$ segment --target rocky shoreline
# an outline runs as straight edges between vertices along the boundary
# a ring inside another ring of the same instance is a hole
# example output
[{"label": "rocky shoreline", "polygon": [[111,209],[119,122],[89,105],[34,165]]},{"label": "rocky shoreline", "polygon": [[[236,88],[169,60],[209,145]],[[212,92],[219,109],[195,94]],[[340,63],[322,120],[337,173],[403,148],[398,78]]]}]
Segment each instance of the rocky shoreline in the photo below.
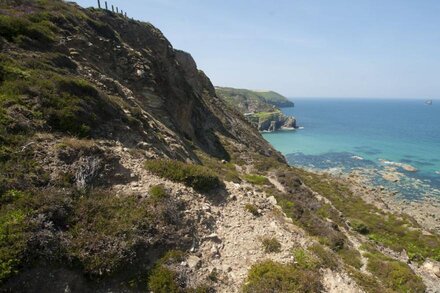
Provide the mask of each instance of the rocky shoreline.
[{"label": "rocky shoreline", "polygon": [[[332,170],[323,171],[309,168],[309,170],[316,173],[329,175],[336,180],[346,184],[354,194],[358,195],[367,202],[386,212],[390,212],[400,214],[406,214],[414,218],[421,227],[428,233],[432,232],[436,233],[440,233],[440,199],[431,195],[425,195],[422,199],[410,200],[402,197],[400,193],[387,187],[381,185],[373,184],[368,176],[365,175],[365,170],[354,170],[349,173],[339,172]],[[389,173],[384,173],[385,177]]]},{"label": "rocky shoreline", "polygon": [[425,229],[436,233],[440,233],[440,199],[432,196],[425,196],[421,199],[417,200],[410,200],[400,197],[399,196],[399,192],[393,191],[383,186],[378,186],[371,184],[367,178],[362,175],[356,170],[347,175],[343,175],[340,180],[346,181],[354,193],[359,195],[366,201],[385,211],[396,213],[403,213],[412,217]]}]

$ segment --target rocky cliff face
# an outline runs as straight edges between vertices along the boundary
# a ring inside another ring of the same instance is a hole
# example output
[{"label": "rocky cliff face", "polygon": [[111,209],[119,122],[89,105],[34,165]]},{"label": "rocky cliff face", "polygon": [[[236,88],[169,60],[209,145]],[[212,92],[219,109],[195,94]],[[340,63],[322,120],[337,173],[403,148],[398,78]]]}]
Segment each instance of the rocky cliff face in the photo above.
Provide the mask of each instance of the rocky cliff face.
[{"label": "rocky cliff face", "polygon": [[293,130],[297,128],[296,119],[291,116],[287,116],[283,114],[279,111],[278,111],[270,115],[256,115],[255,119],[252,114],[247,116],[251,121],[255,121],[255,125],[259,131],[264,131],[271,132],[279,130]]},{"label": "rocky cliff face", "polygon": [[[130,146],[141,143],[155,152],[182,159],[189,157],[196,158],[191,150],[194,145],[212,155],[223,158],[229,157],[220,141],[220,137],[234,137],[246,146],[259,148],[258,152],[267,152],[274,153],[270,146],[238,116],[223,110],[225,106],[217,97],[210,81],[197,67],[191,56],[185,52],[174,50],[161,32],[149,24],[130,20],[118,15],[103,11],[89,11],[72,6],[68,7],[57,1],[48,1],[56,3],[58,11],[48,15],[43,15],[44,4],[40,4],[23,1],[13,1],[21,17],[35,18],[37,24],[29,23],[39,28],[38,34],[47,34],[47,40],[42,40],[19,31],[11,31],[11,40],[3,39],[1,52],[8,53],[5,57],[21,61],[16,64],[26,70],[30,65],[31,60],[39,60],[40,68],[47,64],[60,67],[72,78],[80,78],[94,84],[97,104],[80,105],[75,114],[80,121],[74,121],[89,129],[91,137],[113,139],[121,141]],[[79,112],[102,112],[107,109],[106,117],[93,121],[82,121]],[[106,99],[115,100],[113,104],[105,109],[99,108]],[[126,120],[138,120],[132,126]],[[49,120],[42,127],[51,127]],[[159,137],[159,133],[163,134],[168,140]],[[233,123],[235,127],[224,127]],[[4,10],[7,16],[9,10]],[[5,22],[11,21],[5,18]]]}]

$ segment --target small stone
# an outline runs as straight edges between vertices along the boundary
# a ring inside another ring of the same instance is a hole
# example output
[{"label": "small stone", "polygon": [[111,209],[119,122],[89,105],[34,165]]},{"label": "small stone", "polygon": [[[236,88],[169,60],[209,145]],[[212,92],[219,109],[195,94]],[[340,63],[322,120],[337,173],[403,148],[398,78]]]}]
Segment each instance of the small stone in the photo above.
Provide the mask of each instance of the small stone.
[{"label": "small stone", "polygon": [[192,255],[188,257],[187,261],[188,267],[192,269],[196,269],[200,267],[201,263],[201,259],[198,257],[194,255]]},{"label": "small stone", "polygon": [[276,205],[277,203],[277,201],[274,196],[271,196],[266,199],[273,205]]},{"label": "small stone", "polygon": [[222,241],[216,233],[213,233],[209,235],[204,237],[203,239],[206,240],[210,240],[216,242],[222,242]]}]

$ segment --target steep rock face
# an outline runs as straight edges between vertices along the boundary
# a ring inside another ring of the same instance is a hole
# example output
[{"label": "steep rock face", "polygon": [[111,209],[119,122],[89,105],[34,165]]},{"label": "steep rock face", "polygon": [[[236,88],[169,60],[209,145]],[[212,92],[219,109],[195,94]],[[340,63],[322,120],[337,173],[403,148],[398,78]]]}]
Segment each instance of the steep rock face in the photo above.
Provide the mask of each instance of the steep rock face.
[{"label": "steep rock face", "polygon": [[[24,69],[29,67],[31,59],[41,60],[42,66],[50,59],[51,66],[60,67],[67,71],[69,76],[88,80],[96,88],[92,94],[96,100],[95,104],[80,103],[78,111],[82,123],[89,129],[92,137],[118,140],[129,146],[141,144],[152,153],[163,154],[174,158],[198,160],[192,150],[194,146],[213,156],[228,159],[229,155],[222,146],[221,137],[232,138],[246,147],[254,148],[256,152],[269,155],[277,153],[237,114],[225,110],[226,106],[216,95],[214,88],[204,73],[198,70],[193,58],[187,53],[173,49],[171,45],[161,32],[150,24],[131,20],[107,11],[86,10],[72,4],[56,4],[57,8],[49,18],[50,41],[45,42],[25,36],[20,43],[3,38],[1,44],[1,51],[13,59],[19,60]],[[44,6],[33,1],[12,1],[10,6],[3,11],[12,8],[29,17],[42,17]],[[92,112],[100,119],[89,119]],[[18,31],[13,38],[22,37]]]},{"label": "steep rock face", "polygon": [[[86,53],[90,67],[96,68],[99,73],[115,79],[123,86],[130,90],[136,104],[152,115],[173,131],[179,135],[182,141],[188,140],[212,155],[227,158],[226,153],[219,140],[218,135],[228,136],[248,132],[243,129],[248,126],[244,123],[238,122],[232,114],[223,112],[224,105],[217,98],[212,84],[203,72],[199,71],[192,57],[187,53],[173,49],[171,45],[159,31],[149,24],[134,22],[102,12],[96,14],[101,21],[108,24],[118,37],[110,40],[114,52],[101,54],[106,45],[107,40],[99,38],[92,41],[91,51]],[[256,135],[249,137],[239,136],[239,140],[246,145],[252,144],[262,148],[258,150],[265,152],[270,147]],[[232,134],[223,125],[234,120],[236,133]],[[93,56],[98,56],[98,60],[93,60]],[[252,142],[258,140],[257,145]],[[82,57],[84,52],[79,52]],[[216,100],[216,105],[211,101]],[[210,107],[206,106],[209,101]]]},{"label": "steep rock face", "polygon": [[271,112],[261,112],[257,113],[247,114],[245,116],[252,124],[256,128],[260,131],[268,131],[270,132],[280,130],[293,130],[297,128],[296,120],[294,117],[285,115],[279,110]]}]

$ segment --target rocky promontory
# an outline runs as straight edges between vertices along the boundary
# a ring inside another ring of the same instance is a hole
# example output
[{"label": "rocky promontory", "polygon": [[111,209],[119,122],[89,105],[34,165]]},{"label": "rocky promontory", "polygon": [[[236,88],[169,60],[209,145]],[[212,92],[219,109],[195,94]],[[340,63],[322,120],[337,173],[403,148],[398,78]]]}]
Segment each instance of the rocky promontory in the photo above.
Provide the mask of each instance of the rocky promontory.
[{"label": "rocky promontory", "polygon": [[246,113],[245,116],[259,131],[266,131],[270,132],[278,130],[293,130],[297,128],[296,119],[292,116],[287,116],[282,113],[279,109],[274,109],[273,111],[269,112]]},{"label": "rocky promontory", "polygon": [[270,132],[278,130],[293,130],[297,128],[295,116],[285,116],[279,108],[293,107],[294,103],[290,101],[285,97],[273,91],[257,91],[245,89],[238,89],[226,87],[216,87],[216,94],[220,97],[233,108],[236,109],[244,115],[251,124],[255,126],[260,132]]}]

